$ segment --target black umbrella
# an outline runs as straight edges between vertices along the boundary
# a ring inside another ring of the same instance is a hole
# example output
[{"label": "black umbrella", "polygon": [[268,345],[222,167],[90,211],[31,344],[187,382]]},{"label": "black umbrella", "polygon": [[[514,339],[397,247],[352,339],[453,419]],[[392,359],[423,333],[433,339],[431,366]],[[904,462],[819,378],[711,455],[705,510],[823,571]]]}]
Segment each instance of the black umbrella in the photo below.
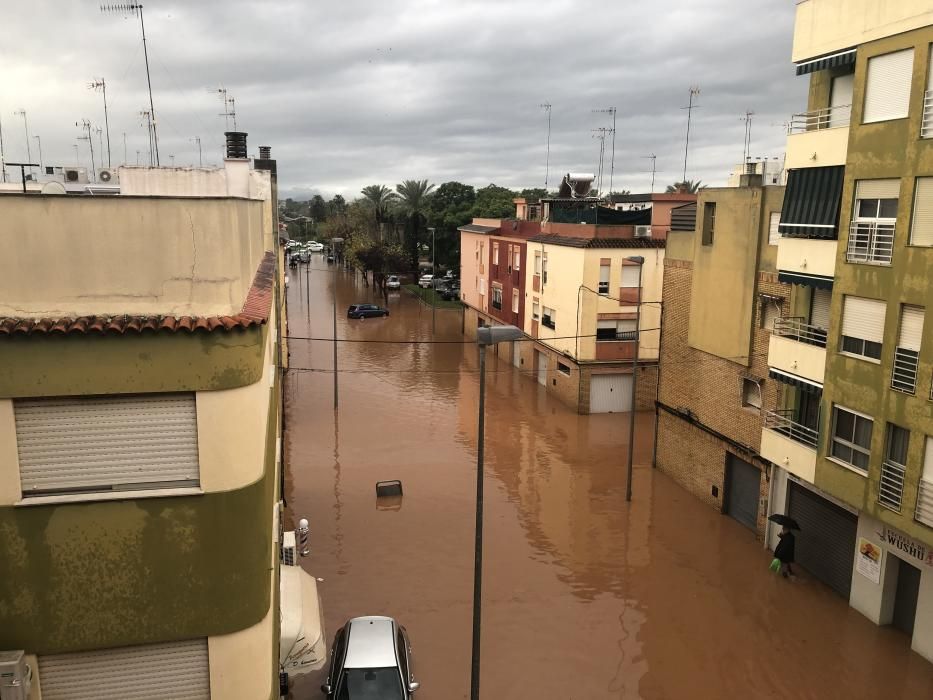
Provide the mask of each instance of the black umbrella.
[{"label": "black umbrella", "polygon": [[782,514],[776,514],[769,516],[768,520],[797,531],[802,530],[796,520],[789,516]]}]

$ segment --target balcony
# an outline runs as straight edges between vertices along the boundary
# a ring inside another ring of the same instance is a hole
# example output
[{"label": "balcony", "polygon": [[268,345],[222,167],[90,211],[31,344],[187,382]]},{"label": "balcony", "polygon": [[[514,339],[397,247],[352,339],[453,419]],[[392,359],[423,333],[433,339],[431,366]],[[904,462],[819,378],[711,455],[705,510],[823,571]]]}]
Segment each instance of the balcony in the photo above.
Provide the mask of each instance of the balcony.
[{"label": "balcony", "polygon": [[917,504],[914,517],[917,521],[933,528],[933,482],[921,479],[918,489],[918,493]]},{"label": "balcony", "polygon": [[882,506],[899,514],[901,509],[904,486],[904,479],[907,468],[890,460],[885,460],[882,465],[878,499],[878,503]]},{"label": "balcony", "polygon": [[895,226],[894,222],[866,221],[853,221],[850,226],[846,256],[847,262],[853,263],[889,266],[892,261]]},{"label": "balcony", "polygon": [[760,453],[764,458],[810,483],[814,483],[816,460],[816,449],[818,441],[818,431],[795,421],[795,412],[791,410],[764,411],[764,426],[762,432]]},{"label": "balcony", "polygon": [[777,265],[778,270],[797,274],[830,278],[834,277],[837,243],[836,239],[827,239],[783,237],[778,240]]},{"label": "balcony", "polygon": [[826,330],[806,323],[802,317],[783,317],[775,320],[774,327],[769,343],[768,363],[770,367],[798,376],[818,384],[823,385],[826,357]]},{"label": "balcony", "polygon": [[851,105],[842,105],[792,115],[788,131],[786,165],[787,169],[839,165],[844,165],[846,160],[851,110]]},{"label": "balcony", "polygon": [[891,388],[904,393],[915,394],[918,371],[918,364],[919,354],[917,351],[899,347],[896,347],[891,382]]},{"label": "balcony", "polygon": [[929,138],[933,137],[933,90],[926,90],[924,97],[921,130],[921,138]]}]

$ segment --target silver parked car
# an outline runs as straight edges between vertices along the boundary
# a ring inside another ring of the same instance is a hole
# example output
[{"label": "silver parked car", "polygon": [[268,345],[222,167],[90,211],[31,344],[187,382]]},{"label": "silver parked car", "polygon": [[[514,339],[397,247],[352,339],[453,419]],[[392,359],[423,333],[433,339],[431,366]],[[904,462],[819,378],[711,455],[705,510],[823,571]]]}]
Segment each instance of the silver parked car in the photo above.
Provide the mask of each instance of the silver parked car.
[{"label": "silver parked car", "polygon": [[392,618],[381,616],[369,616],[350,619],[337,633],[331,652],[331,664],[327,682],[320,687],[330,700],[364,700],[368,698],[377,698],[383,700],[409,700],[420,685],[414,678],[411,667],[411,646],[405,629]]}]

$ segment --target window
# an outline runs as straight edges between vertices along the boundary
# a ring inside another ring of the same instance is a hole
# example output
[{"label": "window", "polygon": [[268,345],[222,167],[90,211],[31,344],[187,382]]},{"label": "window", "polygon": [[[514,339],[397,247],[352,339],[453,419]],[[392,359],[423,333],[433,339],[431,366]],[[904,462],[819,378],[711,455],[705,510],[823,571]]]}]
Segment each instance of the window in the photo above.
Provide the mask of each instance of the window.
[{"label": "window", "polygon": [[540,275],[542,270],[542,256],[540,252],[535,252],[534,269],[534,275]]},{"label": "window", "polygon": [[761,391],[761,386],[757,381],[747,378],[743,378],[742,391],[742,403],[743,407],[751,407],[757,409],[761,409],[762,404]]},{"label": "window", "polygon": [[702,245],[712,245],[714,235],[716,206],[716,202],[704,202],[703,216]]},{"label": "window", "polygon": [[521,258],[521,249],[518,245],[513,248],[512,258],[513,256],[512,266],[513,270],[517,271],[520,270]]},{"label": "window", "polygon": [[571,371],[569,366],[562,363],[563,362],[557,361],[557,368],[558,372],[566,376],[570,376],[570,371]]},{"label": "window", "polygon": [[499,265],[499,243],[495,241],[492,244],[492,265]]},{"label": "window", "polygon": [[842,325],[841,352],[856,355],[875,360],[880,360],[886,310],[884,301],[851,296],[845,296],[844,301]]},{"label": "window", "polygon": [[882,465],[879,487],[878,503],[896,512],[900,512],[902,501],[907,460],[907,454],[909,442],[909,431],[892,423],[888,423],[887,428],[885,450],[885,459]]},{"label": "window", "polygon": [[779,227],[781,212],[772,212],[770,213],[768,244],[771,245],[777,245],[781,236],[779,231]]},{"label": "window", "polygon": [[542,282],[547,284],[548,270],[548,266],[547,255],[545,252],[542,257]]},{"label": "window", "polygon": [[637,340],[637,328],[635,319],[625,319],[621,320],[597,320],[596,341],[632,341]]},{"label": "window", "polygon": [[870,457],[870,447],[873,425],[873,419],[834,405],[833,410],[831,456],[854,467],[860,471],[867,473]]},{"label": "window", "polygon": [[486,283],[484,278],[480,277],[478,281],[479,283],[479,296],[485,296],[486,292]]},{"label": "window", "polygon": [[933,177],[917,178],[914,201],[914,207],[909,244],[917,246],[933,246]]},{"label": "window", "polygon": [[14,412],[23,497],[71,493],[93,493],[153,489],[196,487],[200,484],[196,403],[194,393],[127,396],[14,399]]},{"label": "window", "polygon": [[540,314],[540,306],[538,302],[533,302],[532,313],[532,320],[539,320]]},{"label": "window", "polygon": [[543,310],[542,324],[550,329],[555,330],[556,328],[556,310],[555,310],[544,305]]},{"label": "window", "polygon": [[898,205],[900,182],[896,178],[882,180],[862,180],[857,182],[852,223],[850,227],[847,250],[847,262],[890,265],[893,253],[893,244]]},{"label": "window", "polygon": [[892,374],[891,388],[900,391],[911,394],[915,393],[918,370],[918,364],[924,319],[924,311],[921,307],[902,305],[901,310],[901,316]]},{"label": "window", "polygon": [[501,310],[502,306],[502,288],[494,285],[492,288],[492,306],[496,309]]},{"label": "window", "polygon": [[598,293],[602,295],[609,295],[610,275],[611,268],[609,263],[602,263],[600,266],[598,288]]},{"label": "window", "polygon": [[905,50],[869,58],[868,62],[863,119],[863,123],[870,123],[908,117],[913,59],[913,49]]},{"label": "window", "polygon": [[915,519],[933,528],[933,438],[925,437],[923,469],[918,487],[918,493]]},{"label": "window", "polygon": [[774,332],[774,324],[775,320],[781,317],[781,300],[776,298],[762,295],[760,301],[760,327],[770,332]]},{"label": "window", "polygon": [[518,315],[520,307],[520,299],[518,290],[514,289],[512,291],[512,312]]},{"label": "window", "polygon": [[640,266],[635,264],[623,265],[621,272],[621,287],[628,288],[637,288],[639,284],[639,270]]}]

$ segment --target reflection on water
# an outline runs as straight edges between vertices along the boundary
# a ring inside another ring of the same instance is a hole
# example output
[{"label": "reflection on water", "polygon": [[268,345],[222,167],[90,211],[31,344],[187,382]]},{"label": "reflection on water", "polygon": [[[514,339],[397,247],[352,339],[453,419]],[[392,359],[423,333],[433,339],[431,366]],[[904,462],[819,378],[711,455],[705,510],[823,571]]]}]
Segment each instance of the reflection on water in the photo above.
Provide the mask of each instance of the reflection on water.
[{"label": "reflection on water", "polygon": [[[897,632],[873,626],[834,594],[810,580],[788,583],[766,570],[770,559],[747,529],[707,508],[650,467],[652,415],[638,415],[633,502],[624,503],[628,415],[577,416],[546,395],[530,375],[507,364],[507,347],[499,360],[491,356],[487,374],[486,495],[483,643],[483,697],[526,699],[541,698],[874,697],[930,697],[933,671]],[[437,310],[437,335],[431,339],[431,311],[403,292],[390,294],[388,319],[347,320],[348,304],[382,300],[348,273],[336,272],[316,255],[309,272],[291,273],[289,335],[327,339],[290,341],[286,490],[290,518],[310,517],[313,555],[302,564],[320,578],[329,636],[352,615],[391,614],[407,626],[412,639],[420,700],[445,700],[468,696],[478,380],[477,348],[462,342],[460,311]],[[332,353],[332,288],[337,279],[338,337],[360,342],[338,344],[340,411],[333,412]],[[398,505],[375,499],[376,481],[401,478],[405,493]],[[322,674],[298,678],[293,697],[316,697]],[[391,344],[387,340],[435,340],[429,344]]]}]

